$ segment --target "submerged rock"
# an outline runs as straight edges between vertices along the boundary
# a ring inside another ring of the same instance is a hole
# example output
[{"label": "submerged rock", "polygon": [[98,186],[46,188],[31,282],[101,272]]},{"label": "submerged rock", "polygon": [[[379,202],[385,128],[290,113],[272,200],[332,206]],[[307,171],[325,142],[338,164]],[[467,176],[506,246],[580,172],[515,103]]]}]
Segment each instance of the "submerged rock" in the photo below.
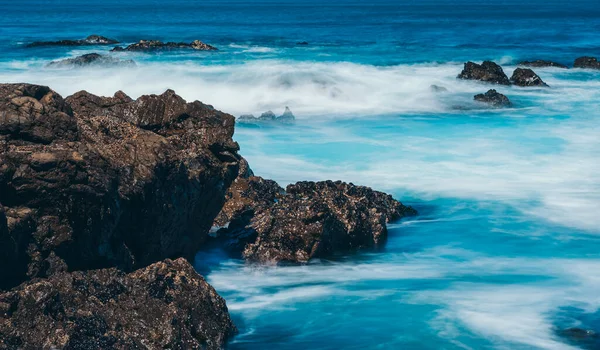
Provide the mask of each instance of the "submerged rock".
[{"label": "submerged rock", "polygon": [[489,61],[485,61],[480,65],[470,61],[466,63],[465,62],[463,71],[458,75],[458,79],[471,80],[476,80],[489,83],[504,85],[510,85],[510,81],[502,69],[499,65],[493,62]]},{"label": "submerged rock", "polygon": [[91,35],[84,39],[70,40],[46,41],[41,41],[30,43],[25,47],[32,47],[55,46],[82,46],[101,45],[105,45],[118,44],[119,42],[118,40],[107,38],[103,36],[95,35]]},{"label": "submerged rock", "polygon": [[281,116],[277,116],[270,110],[262,114],[257,119],[253,114],[246,115],[242,115],[236,120],[240,123],[252,124],[271,123],[280,123],[284,124],[289,123],[287,124],[295,122],[295,117],[287,105],[284,112]]},{"label": "submerged rock", "polygon": [[434,93],[448,92],[448,89],[446,87],[435,85],[431,85],[430,87],[431,91],[436,92]]},{"label": "submerged rock", "polygon": [[525,87],[539,86],[540,87],[548,87],[548,85],[532,70],[528,68],[517,68],[513,73],[510,79],[511,83],[518,86]]},{"label": "submerged rock", "polygon": [[480,102],[486,103],[493,107],[497,108],[506,107],[510,107],[513,105],[508,98],[504,95],[498,92],[494,89],[490,89],[484,94],[479,94],[474,96],[474,100]]},{"label": "submerged rock", "polygon": [[551,61],[543,60],[535,60],[533,61],[523,61],[517,64],[520,66],[531,67],[539,68],[548,67],[550,67],[567,69],[569,68],[565,65]]},{"label": "submerged rock", "polygon": [[309,43],[305,41],[300,41],[302,42],[297,42],[296,45],[304,46],[309,45]]},{"label": "submerged rock", "polygon": [[50,62],[46,67],[57,68],[69,68],[76,67],[93,66],[116,67],[132,67],[137,66],[133,60],[123,60],[115,58],[110,56],[102,55],[95,53],[91,53],[87,54],[73,58]]},{"label": "submerged rock", "polygon": [[[292,262],[306,262],[312,258],[326,257],[339,253],[346,253],[365,248],[381,247],[387,238],[387,222],[416,214],[414,209],[404,206],[389,195],[365,187],[341,182],[324,181],[322,182],[301,182],[287,186],[285,195],[279,195],[271,206],[265,209],[263,205],[253,208],[254,216],[245,229],[255,231],[256,241],[247,245],[242,254],[247,260],[265,263]],[[266,197],[269,204],[272,197]]]},{"label": "submerged rock", "polygon": [[178,42],[164,42],[156,40],[141,40],[137,43],[131,44],[124,48],[120,46],[115,47],[110,51],[139,51],[143,52],[160,51],[164,51],[182,49],[190,49],[202,51],[214,51],[218,50],[216,47],[206,44],[198,40],[194,40],[194,41],[190,43]]},{"label": "submerged rock", "polygon": [[586,57],[580,57],[575,60],[574,64],[574,68],[579,68],[596,69],[600,69],[600,61],[596,60],[598,59],[594,57],[590,57],[584,56]]},{"label": "submerged rock", "polygon": [[558,335],[559,335],[568,340],[572,343],[586,349],[600,349],[600,335],[596,332],[592,330],[575,327],[572,328],[565,329],[557,331]]},{"label": "submerged rock", "polygon": [[0,84],[0,204],[3,208],[0,223],[0,288],[9,288],[31,278],[48,276],[61,271],[83,270],[116,266],[127,272],[170,257],[192,258],[208,236],[208,232],[225,199],[225,193],[245,164],[237,153],[239,146],[233,141],[234,117],[197,101],[188,103],[170,90],[160,95],[146,95],[133,100],[120,91],[113,97],[99,97],[83,91],[64,99],[48,87],[25,84]]},{"label": "submerged rock", "polygon": [[53,349],[57,348],[74,349],[220,349],[236,330],[230,318],[225,302],[185,259],[171,260],[167,259],[131,273],[126,274],[114,268],[84,272],[59,273],[47,279],[30,281],[10,291],[0,294],[0,349]]}]

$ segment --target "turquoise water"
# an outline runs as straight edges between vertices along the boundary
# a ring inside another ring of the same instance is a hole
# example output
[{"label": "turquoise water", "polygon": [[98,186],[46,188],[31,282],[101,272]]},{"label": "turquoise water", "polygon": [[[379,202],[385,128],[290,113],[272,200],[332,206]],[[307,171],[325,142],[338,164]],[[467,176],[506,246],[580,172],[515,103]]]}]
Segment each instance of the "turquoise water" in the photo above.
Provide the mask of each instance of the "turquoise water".
[{"label": "turquoise water", "polygon": [[[172,88],[188,100],[198,99],[235,115],[272,110],[279,114],[288,105],[299,119],[296,125],[283,127],[237,127],[235,137],[256,174],[285,184],[301,180],[341,179],[387,191],[420,211],[420,217],[390,225],[390,238],[383,252],[352,255],[302,266],[252,267],[217,250],[198,252],[196,267],[225,298],[240,332],[229,345],[233,349],[336,349],[391,348],[418,349],[546,349],[599,348],[598,342],[579,342],[559,336],[561,328],[580,327],[600,332],[600,87],[600,72],[581,70],[535,69],[551,89],[497,88],[514,102],[514,108],[490,111],[472,103],[473,94],[485,92],[489,86],[454,79],[466,60],[495,59],[510,76],[517,62],[526,59],[551,59],[570,65],[576,56],[600,55],[600,6],[594,1],[559,2],[555,1],[418,1],[335,1],[323,6],[319,2],[265,1],[256,2],[236,1],[56,1],[28,0],[2,3],[0,14],[0,81],[47,84],[65,96],[82,89],[109,96],[121,88],[133,97]],[[197,38],[220,48],[215,53],[118,54],[139,63],[135,69],[45,69],[50,60],[109,50],[105,47],[24,49],[24,42],[83,37],[97,33],[129,42],[142,38],[190,41]],[[433,94],[431,84],[447,87],[449,93]]]}]

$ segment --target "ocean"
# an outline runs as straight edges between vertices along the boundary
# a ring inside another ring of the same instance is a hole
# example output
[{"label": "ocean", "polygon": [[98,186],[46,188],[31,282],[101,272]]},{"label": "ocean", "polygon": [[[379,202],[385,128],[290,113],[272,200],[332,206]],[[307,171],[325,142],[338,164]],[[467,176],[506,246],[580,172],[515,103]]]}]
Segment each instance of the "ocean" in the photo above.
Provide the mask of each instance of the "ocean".
[{"label": "ocean", "polygon": [[[491,110],[473,103],[473,95],[487,91],[491,86],[456,79],[466,61],[494,60],[510,76],[520,60],[549,59],[571,66],[577,56],[600,56],[600,4],[596,1],[442,1],[291,1],[19,0],[0,0],[0,82],[27,82],[47,85],[65,96],[80,90],[111,96],[119,89],[133,97],[172,89],[187,100],[199,100],[235,116],[272,111],[280,115],[288,105],[298,120],[294,125],[237,125],[235,137],[256,175],[276,180],[281,186],[301,180],[343,180],[385,191],[419,211],[420,216],[391,224],[385,250],[359,253],[297,266],[256,267],[230,257],[216,248],[199,252],[194,265],[225,299],[240,333],[228,344],[230,349],[600,349],[600,340],[564,336],[564,330],[575,327],[600,333],[600,70],[533,68],[551,88],[494,87],[513,101],[513,108]],[[31,41],[84,38],[95,33],[129,43],[142,39],[189,42],[198,39],[220,48],[215,52],[113,53],[115,57],[134,60],[138,67],[61,69],[46,68],[48,62],[92,52],[107,53],[112,46],[24,48]],[[431,84],[447,88],[445,94],[432,91]]]}]

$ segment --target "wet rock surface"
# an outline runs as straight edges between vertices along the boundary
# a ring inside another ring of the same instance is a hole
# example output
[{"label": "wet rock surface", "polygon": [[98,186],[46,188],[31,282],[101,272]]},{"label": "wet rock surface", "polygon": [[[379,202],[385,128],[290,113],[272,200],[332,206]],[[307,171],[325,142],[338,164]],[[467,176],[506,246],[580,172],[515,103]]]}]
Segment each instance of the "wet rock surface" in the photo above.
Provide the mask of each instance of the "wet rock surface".
[{"label": "wet rock surface", "polygon": [[206,44],[198,40],[195,40],[190,43],[178,42],[164,42],[156,40],[140,40],[140,42],[129,45],[125,47],[117,46],[110,51],[136,51],[141,52],[164,51],[184,49],[189,49],[203,51],[214,51],[218,50],[216,47]]},{"label": "wet rock surface", "polygon": [[95,35],[91,35],[84,39],[68,40],[48,41],[39,41],[28,44],[26,47],[33,48],[33,47],[56,46],[82,46],[103,45],[119,44],[118,40],[108,38],[103,36]]},{"label": "wet rock surface", "polygon": [[509,107],[513,106],[508,97],[498,92],[494,89],[489,89],[485,94],[479,94],[474,96],[474,100],[480,102],[485,103],[495,108]]},{"label": "wet rock surface", "polygon": [[504,85],[510,85],[510,82],[508,78],[501,67],[497,64],[491,61],[484,61],[481,65],[470,61],[466,63],[465,62],[463,71],[458,75],[458,79],[469,80],[475,80],[488,83]]},{"label": "wet rock surface", "polygon": [[50,62],[46,67],[55,68],[68,68],[92,66],[105,67],[135,67],[136,65],[133,60],[123,60],[109,56],[95,53],[89,53],[91,54],[86,54],[73,58]]},{"label": "wet rock surface", "polygon": [[277,195],[274,204],[267,208],[254,208],[254,215],[246,229],[256,231],[256,242],[246,245],[242,255],[248,260],[265,263],[292,262],[306,262],[312,258],[324,257],[366,249],[381,247],[387,239],[387,222],[416,214],[416,211],[395,200],[389,195],[364,187],[338,181],[324,181],[322,182],[300,182],[287,186],[285,195]]},{"label": "wet rock surface", "polygon": [[596,57],[592,57],[584,56],[585,57],[580,57],[575,60],[574,64],[574,68],[579,68],[596,69],[600,70],[600,62]]},{"label": "wet rock surface", "polygon": [[59,273],[48,279],[30,281],[10,291],[0,294],[0,348],[5,349],[164,349],[220,349],[236,330],[229,316],[225,302],[205,280],[195,272],[192,266],[185,259],[167,260],[127,274],[113,268],[83,272]]},{"label": "wet rock surface", "polygon": [[519,66],[529,67],[540,68],[550,67],[568,69],[568,67],[567,66],[556,62],[545,60],[535,60],[531,61],[523,61],[518,63]]},{"label": "wet rock surface", "polygon": [[528,68],[517,68],[513,73],[510,79],[510,82],[515,85],[523,87],[548,87],[548,85],[532,70]]},{"label": "wet rock surface", "polygon": [[188,103],[170,90],[160,95],[147,95],[134,100],[120,91],[112,97],[99,97],[83,91],[65,99],[47,87],[25,84],[1,84],[0,89],[0,204],[0,288],[9,288],[31,278],[49,276],[63,271],[84,270],[114,266],[129,271],[169,257],[192,257],[205,240],[214,219],[222,207],[227,189],[240,172],[240,168],[248,166],[237,153],[239,147],[232,139],[235,118],[197,101]]}]

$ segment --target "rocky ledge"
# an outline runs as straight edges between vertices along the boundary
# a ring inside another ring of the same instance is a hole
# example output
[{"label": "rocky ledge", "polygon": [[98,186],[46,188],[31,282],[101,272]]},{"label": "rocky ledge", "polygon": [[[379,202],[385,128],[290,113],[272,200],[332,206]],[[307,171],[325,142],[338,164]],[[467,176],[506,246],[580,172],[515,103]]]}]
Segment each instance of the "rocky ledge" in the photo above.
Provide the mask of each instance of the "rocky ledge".
[{"label": "rocky ledge", "polygon": [[542,87],[548,87],[548,85],[532,70],[528,68],[517,68],[513,73],[510,79],[510,82],[515,85],[523,87],[535,87],[533,86]]},{"label": "rocky ledge", "polygon": [[253,177],[246,179],[238,179],[230,189],[227,201],[215,224],[221,228],[217,233],[220,237],[224,237],[233,249],[243,249],[242,255],[246,260],[267,263],[290,262],[306,262],[313,258],[324,257],[366,249],[381,247],[387,239],[387,223],[408,216],[416,215],[416,211],[410,207],[405,206],[388,195],[363,186],[357,186],[339,181],[301,182],[288,186],[284,192],[276,183],[257,177]]},{"label": "rocky ledge", "polygon": [[203,51],[214,51],[219,50],[215,47],[204,43],[199,40],[195,40],[190,43],[180,42],[164,42],[156,40],[140,40],[139,42],[129,45],[124,48],[120,46],[115,47],[110,51],[135,51],[140,52],[163,51],[175,50],[184,49],[189,49]]},{"label": "rocky ledge", "polygon": [[48,41],[39,41],[28,44],[26,47],[33,48],[33,47],[56,46],[80,46],[103,45],[108,45],[117,44],[120,42],[117,40],[108,38],[103,36],[95,35],[91,35],[84,39],[68,40]]},{"label": "rocky ledge", "polygon": [[508,98],[504,95],[498,92],[494,89],[490,89],[484,94],[479,94],[474,96],[474,100],[480,102],[485,103],[495,108],[510,107],[513,105]]},{"label": "rocky ledge", "polygon": [[57,272],[112,267],[130,271],[169,257],[192,257],[206,239],[213,221],[223,205],[227,189],[246,164],[237,152],[239,147],[233,140],[234,118],[198,101],[188,103],[170,90],[160,95],[146,95],[134,100],[120,91],[113,97],[99,97],[83,91],[65,99],[47,87],[27,84],[0,84],[0,209],[0,288],[9,288],[31,278],[49,276]]},{"label": "rocky ledge", "polygon": [[600,62],[597,58],[593,57],[589,57],[585,56],[586,57],[580,57],[575,60],[574,64],[574,68],[600,69]]},{"label": "rocky ledge", "polygon": [[523,61],[517,64],[520,66],[529,67],[539,68],[552,67],[557,68],[568,69],[568,67],[567,66],[556,62],[544,60],[535,60],[531,61]]},{"label": "rocky ledge", "polygon": [[484,61],[481,65],[470,61],[466,63],[465,62],[463,71],[458,75],[458,79],[471,80],[476,80],[489,83],[495,84],[506,85],[510,85],[510,81],[504,72],[501,66],[491,61]]},{"label": "rocky ledge", "polygon": [[83,272],[59,273],[47,279],[30,281],[10,291],[0,294],[0,348],[5,349],[166,349],[220,349],[236,330],[229,316],[225,302],[207,282],[195,272],[192,266],[184,259],[162,261],[128,274],[114,268]]},{"label": "rocky ledge", "polygon": [[46,67],[55,68],[64,68],[85,67],[89,66],[112,67],[135,67],[136,65],[133,60],[123,60],[109,56],[96,53],[89,53],[91,54],[86,54],[73,58],[50,62]]}]

